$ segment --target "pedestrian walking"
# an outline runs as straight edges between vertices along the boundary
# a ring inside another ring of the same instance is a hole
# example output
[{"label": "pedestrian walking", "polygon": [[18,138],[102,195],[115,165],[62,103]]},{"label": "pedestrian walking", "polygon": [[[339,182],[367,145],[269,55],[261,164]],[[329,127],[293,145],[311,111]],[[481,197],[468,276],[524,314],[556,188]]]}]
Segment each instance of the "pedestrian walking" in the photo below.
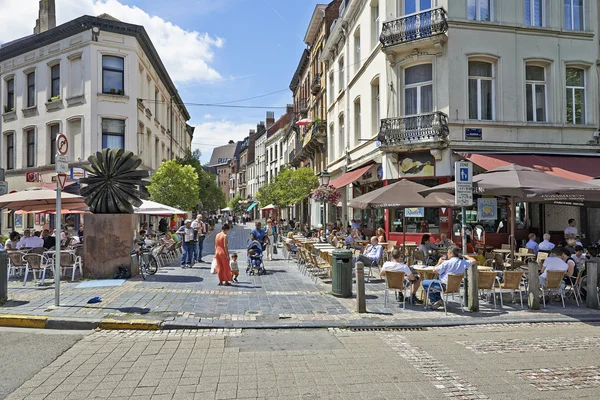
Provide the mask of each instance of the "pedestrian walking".
[{"label": "pedestrian walking", "polygon": [[267,247],[267,260],[272,261],[273,257],[273,254],[277,254],[277,236],[278,232],[277,227],[275,221],[269,219],[267,222],[267,230],[266,235],[270,244]]},{"label": "pedestrian walking", "polygon": [[196,231],[196,242],[195,255],[194,260],[199,263],[205,263],[202,259],[203,245],[206,236],[207,230],[206,225],[203,221],[203,216],[199,213],[196,219],[192,224],[192,228]]},{"label": "pedestrian walking", "polygon": [[215,249],[216,269],[219,279],[219,286],[225,285],[230,287],[231,283],[232,277],[231,267],[229,262],[228,241],[227,234],[229,230],[229,225],[225,223],[222,227],[222,232],[216,235],[215,244]]},{"label": "pedestrian walking", "polygon": [[190,268],[192,267],[194,252],[194,231],[191,225],[193,220],[186,219],[183,225],[179,228],[177,232],[180,236],[182,241],[182,247],[181,268]]},{"label": "pedestrian walking", "polygon": [[239,268],[237,260],[238,257],[236,253],[233,253],[231,257],[231,263],[230,263],[232,275],[232,280],[237,283],[238,281],[239,272]]}]

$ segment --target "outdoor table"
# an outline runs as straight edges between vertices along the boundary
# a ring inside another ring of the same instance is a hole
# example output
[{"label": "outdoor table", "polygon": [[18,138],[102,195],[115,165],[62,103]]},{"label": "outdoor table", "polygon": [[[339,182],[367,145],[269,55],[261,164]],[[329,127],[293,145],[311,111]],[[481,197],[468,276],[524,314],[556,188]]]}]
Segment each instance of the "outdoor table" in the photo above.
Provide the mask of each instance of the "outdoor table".
[{"label": "outdoor table", "polygon": [[494,246],[492,245],[476,245],[475,248],[478,249],[484,249],[486,251],[490,251],[494,249]]}]

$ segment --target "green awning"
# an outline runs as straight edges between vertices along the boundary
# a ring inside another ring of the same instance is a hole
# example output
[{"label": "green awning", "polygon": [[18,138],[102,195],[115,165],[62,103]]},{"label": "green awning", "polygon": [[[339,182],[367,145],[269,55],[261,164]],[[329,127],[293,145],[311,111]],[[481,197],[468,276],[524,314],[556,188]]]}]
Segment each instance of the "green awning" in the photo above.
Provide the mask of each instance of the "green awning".
[{"label": "green awning", "polygon": [[251,211],[258,203],[259,202],[254,202],[248,207],[247,212]]}]

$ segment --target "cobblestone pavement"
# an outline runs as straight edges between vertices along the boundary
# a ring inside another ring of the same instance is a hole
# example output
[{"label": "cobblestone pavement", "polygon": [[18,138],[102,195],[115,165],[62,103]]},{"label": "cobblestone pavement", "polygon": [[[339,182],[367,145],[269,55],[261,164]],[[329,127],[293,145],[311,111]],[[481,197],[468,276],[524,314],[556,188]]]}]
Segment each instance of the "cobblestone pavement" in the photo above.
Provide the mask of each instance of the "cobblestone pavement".
[{"label": "cobblestone pavement", "polygon": [[[0,308],[0,314],[41,315],[60,318],[74,317],[85,318],[119,317],[124,318],[140,317],[168,322],[173,326],[194,326],[200,324],[239,324],[243,321],[266,325],[299,323],[326,326],[338,326],[353,323],[373,324],[394,321],[412,321],[429,325],[444,321],[452,323],[493,320],[497,322],[512,320],[519,322],[534,319],[548,319],[552,321],[567,316],[575,320],[583,318],[600,318],[600,311],[577,307],[570,301],[566,310],[557,303],[550,304],[546,310],[533,312],[511,303],[507,296],[504,309],[496,309],[484,302],[481,303],[481,312],[474,314],[460,312],[458,302],[449,302],[449,316],[440,311],[434,312],[424,309],[422,305],[407,305],[405,312],[393,299],[386,307],[383,300],[384,286],[382,281],[366,282],[367,314],[356,314],[356,298],[340,299],[330,295],[331,284],[316,282],[299,271],[295,262],[284,260],[281,250],[276,260],[265,262],[269,274],[262,276],[249,276],[245,274],[245,248],[251,225],[236,225],[230,233],[231,249],[237,249],[241,273],[238,284],[228,287],[218,287],[216,277],[210,274],[210,263],[214,246],[214,235],[209,236],[204,247],[204,264],[197,264],[191,269],[181,269],[176,263],[160,269],[158,273],[144,281],[136,277],[117,287],[77,288],[78,282],[61,282],[61,307],[54,308],[54,288],[52,282],[44,287],[35,286],[29,281],[25,287],[13,280],[9,286],[9,301]],[[102,298],[102,303],[87,304],[88,299],[98,296]]]},{"label": "cobblestone pavement", "polygon": [[[179,399],[459,399],[529,399],[598,398],[600,375],[597,352],[571,348],[571,343],[600,335],[600,326],[592,324],[572,323],[568,324],[549,324],[485,325],[470,327],[411,330],[356,331],[334,328],[327,330],[241,330],[237,329],[158,331],[100,331],[85,337],[12,393],[7,399],[89,399],[93,398],[174,400]],[[526,353],[476,353],[465,347],[464,342],[493,344],[518,340],[542,342],[555,337],[568,338],[562,347],[556,346],[553,351]]]}]

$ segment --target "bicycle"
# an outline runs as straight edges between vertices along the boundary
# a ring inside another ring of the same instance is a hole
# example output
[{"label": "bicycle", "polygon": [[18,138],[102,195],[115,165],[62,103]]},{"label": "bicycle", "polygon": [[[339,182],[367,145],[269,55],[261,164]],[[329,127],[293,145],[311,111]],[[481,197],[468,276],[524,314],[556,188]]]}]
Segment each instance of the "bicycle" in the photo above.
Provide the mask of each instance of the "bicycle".
[{"label": "bicycle", "polygon": [[158,270],[158,263],[156,259],[152,253],[152,249],[147,247],[144,240],[141,240],[137,243],[139,247],[137,250],[134,250],[135,255],[137,256],[140,273],[143,280],[146,280],[146,275],[154,275]]}]

